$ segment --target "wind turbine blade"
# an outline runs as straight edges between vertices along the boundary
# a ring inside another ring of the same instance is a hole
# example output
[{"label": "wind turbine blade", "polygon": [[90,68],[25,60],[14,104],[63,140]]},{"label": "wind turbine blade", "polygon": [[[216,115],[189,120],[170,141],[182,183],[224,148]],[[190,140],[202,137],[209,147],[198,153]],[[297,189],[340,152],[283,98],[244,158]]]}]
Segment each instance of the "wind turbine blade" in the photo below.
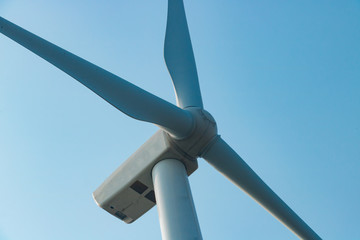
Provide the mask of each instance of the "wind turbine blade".
[{"label": "wind turbine blade", "polygon": [[158,125],[165,130],[178,137],[183,137],[187,135],[192,127],[192,121],[190,113],[156,96],[97,66],[57,46],[43,39],[0,17],[0,32],[31,51],[55,66],[77,80],[118,109],[129,116],[139,120],[150,122]]},{"label": "wind turbine blade", "polygon": [[191,107],[198,107],[203,108],[203,106],[194,56],[184,9],[183,0],[168,0],[168,11],[166,33],[165,39],[164,54],[165,61],[173,82],[175,90],[178,105],[182,108]]},{"label": "wind turbine blade", "polygon": [[286,203],[264,183],[262,180],[245,162],[224,140],[218,137],[213,145],[201,156],[237,186],[243,190],[249,195],[298,236],[302,239],[321,239]]}]

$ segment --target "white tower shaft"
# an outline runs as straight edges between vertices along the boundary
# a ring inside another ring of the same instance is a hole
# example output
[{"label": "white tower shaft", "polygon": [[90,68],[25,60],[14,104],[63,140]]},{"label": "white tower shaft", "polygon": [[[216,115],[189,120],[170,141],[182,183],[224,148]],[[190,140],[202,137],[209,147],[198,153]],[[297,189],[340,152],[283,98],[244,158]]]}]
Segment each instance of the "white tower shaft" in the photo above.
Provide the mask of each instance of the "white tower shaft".
[{"label": "white tower shaft", "polygon": [[152,171],[152,175],[160,223],[162,238],[164,240],[174,240],[195,239],[199,240],[202,239],[201,233],[194,205],[186,171],[182,162],[174,159],[166,159],[156,164]]}]

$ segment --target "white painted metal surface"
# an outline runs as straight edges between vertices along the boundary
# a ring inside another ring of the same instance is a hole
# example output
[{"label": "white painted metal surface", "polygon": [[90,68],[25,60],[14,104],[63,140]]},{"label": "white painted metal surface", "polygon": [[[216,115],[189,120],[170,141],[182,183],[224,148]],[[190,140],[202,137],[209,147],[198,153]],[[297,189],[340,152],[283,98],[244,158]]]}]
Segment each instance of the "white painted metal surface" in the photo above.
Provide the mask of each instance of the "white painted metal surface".
[{"label": "white painted metal surface", "polygon": [[167,240],[202,239],[201,233],[194,205],[185,167],[180,161],[173,159],[168,159],[158,162],[153,169],[152,174],[159,217],[162,236],[162,240]]}]

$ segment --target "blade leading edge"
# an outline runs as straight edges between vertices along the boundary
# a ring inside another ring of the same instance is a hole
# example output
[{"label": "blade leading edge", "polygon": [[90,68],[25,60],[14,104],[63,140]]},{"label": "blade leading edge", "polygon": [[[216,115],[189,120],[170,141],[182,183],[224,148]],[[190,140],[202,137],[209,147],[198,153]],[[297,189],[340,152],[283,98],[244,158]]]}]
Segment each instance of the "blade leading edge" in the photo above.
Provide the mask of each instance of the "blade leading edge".
[{"label": "blade leading edge", "polygon": [[237,186],[243,190],[249,195],[298,236],[303,239],[321,239],[291,208],[275,193],[269,188],[266,184],[224,140],[219,137],[215,140],[216,142],[201,156],[226,177]]},{"label": "blade leading edge", "polygon": [[39,56],[74,78],[121,111],[129,116],[139,120],[154,123],[177,137],[184,137],[191,131],[192,125],[192,119],[190,113],[181,109],[174,105],[140,88],[113,74],[73,54],[55,45],[0,17],[0,32]]},{"label": "blade leading edge", "polygon": [[166,33],[165,39],[164,54],[165,61],[173,82],[175,90],[178,105],[182,108],[191,107],[198,107],[203,108],[203,106],[194,56],[184,8],[183,0],[168,0],[168,11]]}]

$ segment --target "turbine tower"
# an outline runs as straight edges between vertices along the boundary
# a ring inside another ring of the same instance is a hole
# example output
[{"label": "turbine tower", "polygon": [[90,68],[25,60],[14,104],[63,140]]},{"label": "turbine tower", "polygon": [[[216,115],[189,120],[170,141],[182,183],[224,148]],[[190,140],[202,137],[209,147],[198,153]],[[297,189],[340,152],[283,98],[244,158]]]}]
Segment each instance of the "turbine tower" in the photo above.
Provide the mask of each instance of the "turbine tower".
[{"label": "turbine tower", "polygon": [[99,67],[43,39],[0,17],[0,32],[44,59],[77,80],[116,108],[130,117],[157,125],[160,129],[103,182],[98,189],[94,190],[93,197],[98,205],[111,214],[127,223],[131,223],[140,217],[156,204],[158,208],[162,239],[202,239],[199,225],[189,185],[188,178],[198,167],[197,160],[200,157],[204,159],[234,184],[244,191],[299,237],[303,239],[322,239],[252,170],[246,163],[218,134],[215,119],[204,109],[199,84],[195,61],[183,4],[183,0],[169,0],[164,52],[165,61],[175,89],[177,106],[170,103]]}]

